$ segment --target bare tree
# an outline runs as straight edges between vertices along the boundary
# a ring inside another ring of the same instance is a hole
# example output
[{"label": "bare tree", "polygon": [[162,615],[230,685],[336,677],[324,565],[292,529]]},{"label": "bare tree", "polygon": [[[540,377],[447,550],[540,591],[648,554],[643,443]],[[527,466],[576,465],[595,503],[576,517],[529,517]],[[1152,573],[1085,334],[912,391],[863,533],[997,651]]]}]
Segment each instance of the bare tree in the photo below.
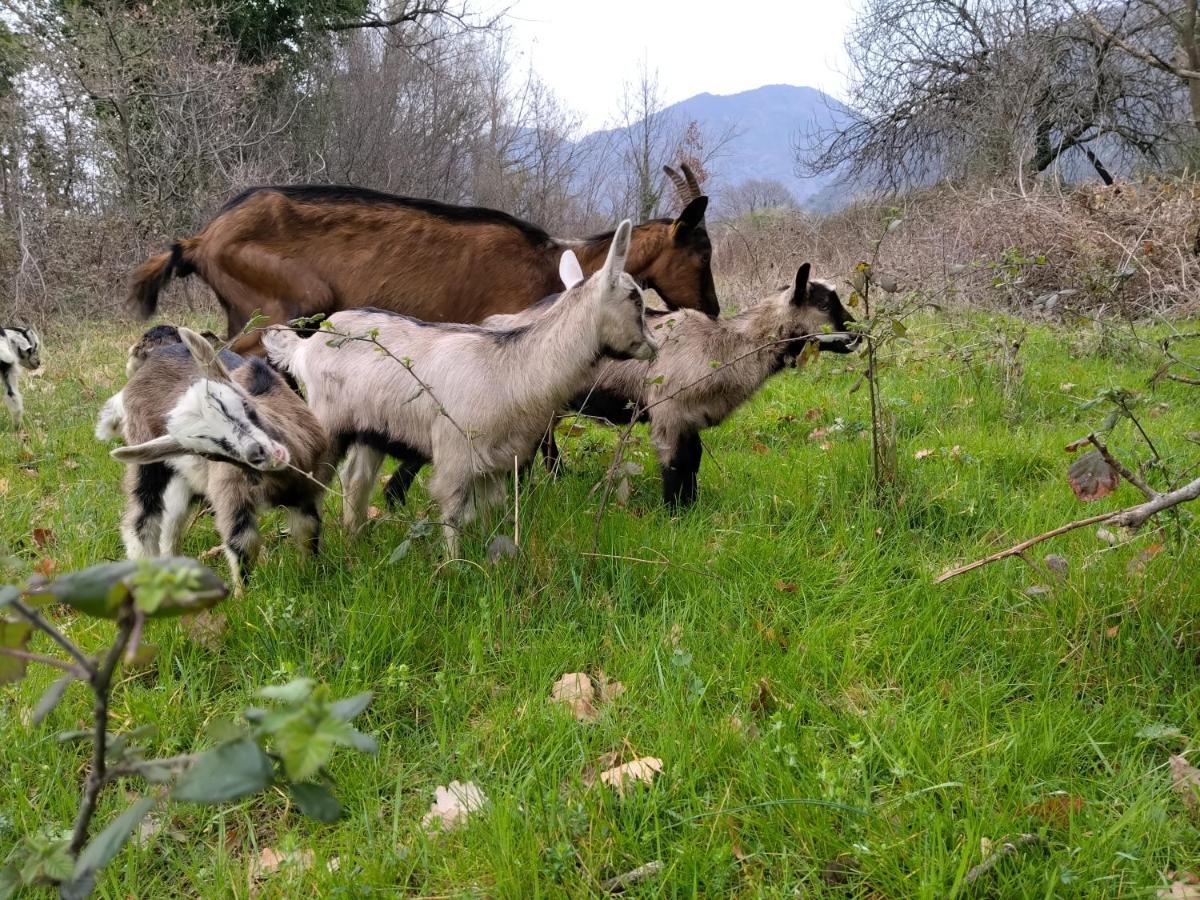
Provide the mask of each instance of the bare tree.
[{"label": "bare tree", "polygon": [[803,174],[835,172],[895,187],[936,177],[977,173],[992,177],[1002,173],[1019,178],[1045,171],[1073,154],[1083,158],[1107,182],[1114,159],[1139,158],[1159,159],[1170,150],[1179,99],[1178,85],[1163,73],[1130,63],[1130,57],[1065,6],[1005,0],[867,0],[848,38],[847,49],[853,70],[849,120],[832,134],[817,136],[821,145],[815,157],[801,151],[797,157]]},{"label": "bare tree", "polygon": [[723,216],[729,218],[736,218],[773,209],[795,209],[797,205],[796,200],[790,189],[778,179],[764,178],[751,178],[738,183],[722,191],[721,195]]},{"label": "bare tree", "polygon": [[1125,2],[1096,4],[1080,13],[1080,6],[1072,2],[1072,8],[1082,16],[1099,41],[1111,44],[1141,64],[1179,80],[1187,90],[1192,127],[1200,131],[1200,30],[1198,26],[1200,3],[1196,0],[1162,3],[1157,0],[1125,0]]}]

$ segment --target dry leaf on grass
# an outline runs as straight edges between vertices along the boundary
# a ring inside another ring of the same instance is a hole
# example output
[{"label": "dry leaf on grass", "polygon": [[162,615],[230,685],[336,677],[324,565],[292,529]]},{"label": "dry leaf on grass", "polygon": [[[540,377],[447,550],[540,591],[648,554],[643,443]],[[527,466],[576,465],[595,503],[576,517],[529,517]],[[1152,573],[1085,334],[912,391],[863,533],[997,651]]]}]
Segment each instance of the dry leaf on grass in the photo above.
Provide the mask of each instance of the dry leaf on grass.
[{"label": "dry leaf on grass", "polygon": [[584,722],[594,722],[600,717],[598,706],[609,702],[624,692],[624,685],[618,681],[608,679],[604,672],[599,672],[595,686],[589,674],[578,672],[565,674],[553,685],[550,702],[560,704],[570,709],[577,720]]},{"label": "dry leaf on grass", "polygon": [[52,529],[41,527],[36,527],[32,529],[32,539],[34,544],[40,549],[44,549],[49,545],[55,543],[56,539]]},{"label": "dry leaf on grass", "polygon": [[786,581],[782,579],[775,579],[774,586],[778,591],[788,593],[793,593],[797,591],[797,586],[795,583]]},{"label": "dry leaf on grass", "polygon": [[1051,825],[1063,828],[1067,827],[1072,816],[1078,814],[1085,805],[1085,800],[1081,797],[1063,792],[1055,792],[1044,797],[1027,808],[1026,812]]},{"label": "dry leaf on grass", "polygon": [[302,871],[311,867],[314,861],[314,854],[313,850],[291,851],[284,852],[271,848],[264,848],[251,863],[249,869],[249,874],[251,881],[259,880],[274,873],[283,866],[294,867],[298,870]]},{"label": "dry leaf on grass", "polygon": [[39,574],[48,579],[52,576],[56,568],[56,563],[51,557],[43,557],[34,567],[34,571]]},{"label": "dry leaf on grass", "polygon": [[367,515],[369,520],[377,520],[383,517],[383,511],[378,507],[372,505],[368,507]]},{"label": "dry leaf on grass", "polygon": [[627,785],[631,786],[637,783],[652,784],[656,775],[661,773],[663,765],[661,759],[650,757],[643,757],[601,772],[600,779],[603,784],[617,789],[618,793],[623,795]]},{"label": "dry leaf on grass", "polygon": [[1143,549],[1138,555],[1131,559],[1127,566],[1127,574],[1134,575],[1144,572],[1147,563],[1160,553],[1163,549],[1163,544],[1159,542],[1155,542]]},{"label": "dry leaf on grass", "polygon": [[1156,896],[1160,898],[1170,898],[1170,900],[1200,900],[1200,877],[1191,872],[1184,872],[1166,871],[1163,876],[1169,881],[1168,886],[1158,890]]},{"label": "dry leaf on grass", "polygon": [[933,455],[935,451],[932,449],[919,449],[914,454],[914,458],[917,460],[921,460],[929,457]]},{"label": "dry leaf on grass", "polygon": [[1169,760],[1170,771],[1172,778],[1172,788],[1180,794],[1186,806],[1195,811],[1200,804],[1200,769],[1190,765],[1181,755],[1172,755]]},{"label": "dry leaf on grass", "polygon": [[577,720],[590,722],[598,719],[598,714],[594,706],[595,692],[589,676],[584,673],[567,673],[553,685],[550,702],[562,704],[570,709]]},{"label": "dry leaf on grass", "polygon": [[185,632],[191,640],[210,650],[216,650],[221,647],[223,635],[227,627],[228,620],[224,613],[210,610],[206,610],[201,612],[183,617],[182,623]]},{"label": "dry leaf on grass", "polygon": [[221,554],[223,550],[223,545],[219,544],[209,548],[201,553],[198,558],[202,561],[212,560]]},{"label": "dry leaf on grass", "polygon": [[621,682],[614,680],[610,680],[603,671],[599,671],[596,679],[598,686],[597,697],[601,703],[607,703],[619,696],[625,691],[625,686]]},{"label": "dry leaf on grass", "polygon": [[422,820],[422,827],[428,830],[438,829],[442,831],[448,831],[465,824],[470,814],[479,810],[488,802],[486,796],[479,787],[472,782],[451,781],[448,786],[437,786],[435,793],[435,800]]}]

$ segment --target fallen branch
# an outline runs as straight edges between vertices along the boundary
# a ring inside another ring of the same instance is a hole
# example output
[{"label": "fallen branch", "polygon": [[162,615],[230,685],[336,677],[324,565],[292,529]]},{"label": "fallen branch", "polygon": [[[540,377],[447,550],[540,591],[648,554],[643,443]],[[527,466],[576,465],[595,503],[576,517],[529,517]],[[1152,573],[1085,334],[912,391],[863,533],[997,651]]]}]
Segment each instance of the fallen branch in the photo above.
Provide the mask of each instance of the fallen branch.
[{"label": "fallen branch", "polygon": [[663,863],[658,860],[654,860],[621,875],[605,880],[601,885],[602,889],[611,893],[618,893],[635,884],[657,875],[663,869]]},{"label": "fallen branch", "polygon": [[1200,477],[1185,486],[1173,491],[1157,494],[1146,502],[1114,512],[1101,514],[1072,522],[1036,536],[990,556],[942,573],[933,582],[937,584],[996,561],[1018,555],[1038,543],[1070,531],[1093,524],[1107,523],[1122,527],[1137,529],[1148,519],[1164,510],[1200,497]]},{"label": "fallen branch", "polygon": [[1006,841],[988,857],[968,871],[964,879],[964,884],[971,884],[998,864],[1000,860],[1006,856],[1014,854],[1023,847],[1041,842],[1041,838],[1035,834],[1026,833],[1019,835],[1014,841]]},{"label": "fallen branch", "polygon": [[1166,379],[1190,385],[1200,385],[1200,379],[1196,379],[1173,374],[1168,374],[1164,376]]}]

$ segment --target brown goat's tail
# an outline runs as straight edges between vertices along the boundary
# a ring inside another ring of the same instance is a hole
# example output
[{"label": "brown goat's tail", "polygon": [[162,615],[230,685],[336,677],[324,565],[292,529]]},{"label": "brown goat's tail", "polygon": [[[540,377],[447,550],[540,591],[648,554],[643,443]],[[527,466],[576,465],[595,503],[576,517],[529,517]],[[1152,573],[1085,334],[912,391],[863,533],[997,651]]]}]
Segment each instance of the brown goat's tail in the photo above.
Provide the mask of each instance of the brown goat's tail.
[{"label": "brown goat's tail", "polygon": [[129,301],[131,307],[141,319],[148,319],[157,309],[159,294],[172,277],[185,277],[194,273],[195,269],[185,255],[185,248],[181,242],[175,242],[170,251],[158,254],[148,259],[135,270],[131,282]]}]

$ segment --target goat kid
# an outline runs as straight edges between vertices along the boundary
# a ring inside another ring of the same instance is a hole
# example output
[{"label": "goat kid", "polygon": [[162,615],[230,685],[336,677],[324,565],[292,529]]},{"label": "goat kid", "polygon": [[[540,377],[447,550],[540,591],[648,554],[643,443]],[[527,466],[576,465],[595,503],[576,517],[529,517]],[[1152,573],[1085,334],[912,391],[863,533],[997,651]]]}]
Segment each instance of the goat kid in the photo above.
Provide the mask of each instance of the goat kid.
[{"label": "goat kid", "polygon": [[0,383],[3,387],[5,404],[11,415],[17,428],[21,427],[24,410],[23,398],[19,388],[18,377],[19,369],[34,370],[40,367],[40,339],[34,329],[20,326],[5,326],[0,329]]},{"label": "goat kid", "polygon": [[[129,379],[146,360],[152,352],[163,346],[181,345],[180,329],[173,325],[161,324],[149,328],[128,351],[125,376]],[[121,439],[124,425],[123,390],[109,398],[101,408],[94,431],[97,441],[106,442]],[[227,351],[220,351],[222,361],[231,369],[241,364],[241,357]],[[212,331],[204,331],[199,333],[216,349],[223,343]]]},{"label": "goat kid", "polygon": [[[615,361],[599,363],[591,387],[571,399],[568,410],[616,424],[628,424],[633,415],[648,422],[660,465],[663,501],[672,508],[689,507],[697,498],[702,447],[699,434],[703,429],[718,425],[755,394],[768,378],[795,362],[806,346],[815,342],[820,350],[849,353],[861,339],[845,330],[854,318],[844,309],[832,284],[810,278],[810,264],[800,266],[793,284],[731,318],[714,320],[684,310],[648,314],[649,323],[660,339],[660,353],[651,365]],[[488,318],[483,325],[518,327],[538,310]],[[558,462],[552,430],[542,444],[548,465]],[[412,473],[397,470],[400,486],[411,481]]]},{"label": "goat kid", "polygon": [[626,220],[616,230],[605,264],[587,280],[570,250],[560,260],[560,277],[569,287],[551,309],[527,325],[507,330],[424,322],[384,311],[358,310],[335,313],[328,321],[336,335],[370,336],[389,352],[382,355],[372,341],[335,339],[320,335],[303,340],[292,331],[277,329],[263,335],[270,359],[304,383],[312,409],[333,438],[339,456],[351,447],[357,450],[343,471],[345,524],[351,532],[362,526],[369,496],[385,454],[396,456],[418,467],[431,459],[435,470],[427,489],[439,507],[448,552],[452,558],[458,555],[459,530],[482,510],[503,500],[507,477],[516,462],[527,463],[553,414],[585,385],[599,356],[650,360],[657,347],[646,329],[643,299],[635,280],[624,272],[632,225]]},{"label": "goat kid", "polygon": [[[319,506],[331,475],[328,438],[301,398],[261,359],[244,359],[228,352],[219,354],[206,339],[185,328],[177,329],[178,344],[165,337],[155,346],[134,345],[144,349],[115,407],[126,446],[111,450],[112,457],[127,464],[125,483],[127,502],[122,532],[128,558],[173,554],[192,502],[205,497],[212,506],[236,588],[241,594],[261,544],[255,515],[266,506],[285,506],[293,539],[315,555],[319,545]],[[113,399],[104,408],[112,413]]]}]

